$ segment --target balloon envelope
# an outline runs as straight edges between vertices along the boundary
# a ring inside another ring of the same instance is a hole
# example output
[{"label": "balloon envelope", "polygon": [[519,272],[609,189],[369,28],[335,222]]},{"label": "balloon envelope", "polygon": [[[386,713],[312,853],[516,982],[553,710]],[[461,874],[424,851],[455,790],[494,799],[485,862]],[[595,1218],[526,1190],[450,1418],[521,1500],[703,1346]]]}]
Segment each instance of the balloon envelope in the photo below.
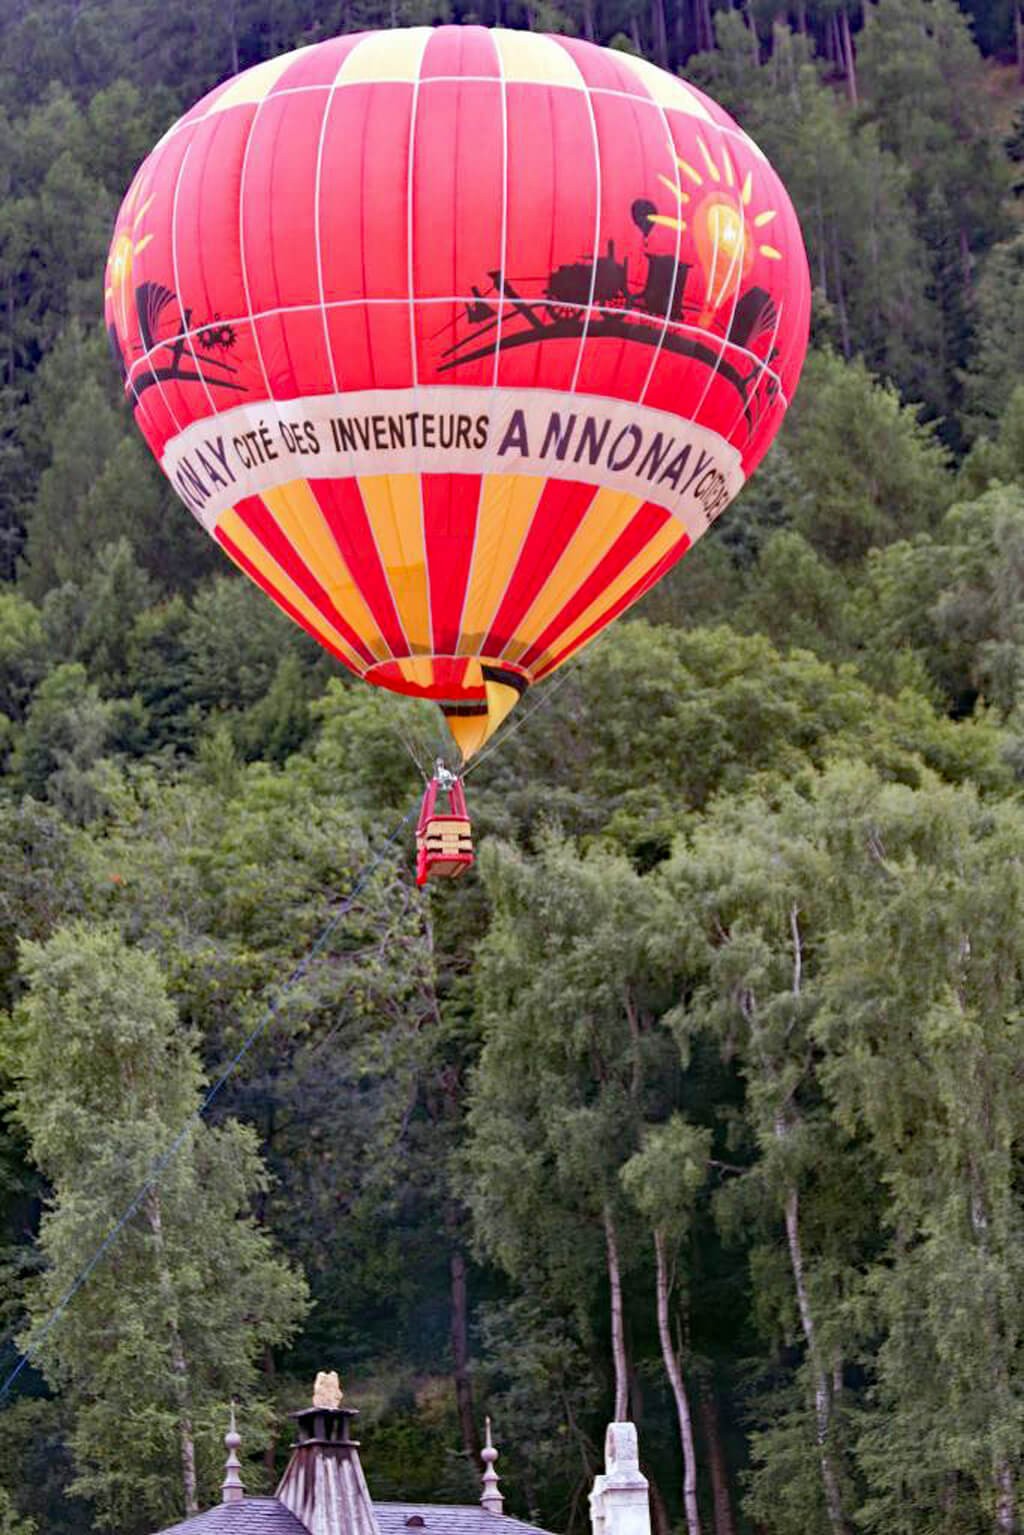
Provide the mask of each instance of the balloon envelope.
[{"label": "balloon envelope", "polygon": [[345,35],[261,64],[219,86],[169,130],[137,173],[117,219],[106,275],[107,328],[140,429],[181,498],[240,568],[350,669],[374,684],[439,701],[465,756],[478,748],[527,686],[550,673],[641,596],[719,516],[769,446],[796,386],[807,342],[810,282],[798,224],[784,187],[752,140],[707,96],[637,58],[570,39],[469,26]]}]

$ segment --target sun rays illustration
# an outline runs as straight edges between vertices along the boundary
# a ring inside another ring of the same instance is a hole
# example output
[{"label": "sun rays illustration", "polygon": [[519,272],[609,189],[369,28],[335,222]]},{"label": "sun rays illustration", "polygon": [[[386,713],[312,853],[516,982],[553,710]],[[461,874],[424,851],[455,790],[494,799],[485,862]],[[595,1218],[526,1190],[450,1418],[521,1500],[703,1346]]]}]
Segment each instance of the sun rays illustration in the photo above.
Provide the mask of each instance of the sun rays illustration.
[{"label": "sun rays illustration", "polygon": [[153,234],[139,234],[139,228],[154,199],[152,194],[142,201],[142,178],[132,188],[122,207],[119,225],[108,260],[105,298],[113,304],[122,336],[127,336],[129,308],[133,291],[133,269],[136,257],[150,244]]},{"label": "sun rays illustration", "polygon": [[695,138],[703,170],[679,155],[675,156],[678,169],[676,180],[660,173],[658,178],[677,200],[677,214],[650,214],[650,222],[684,233],[689,229],[706,282],[704,306],[698,320],[707,326],[715,312],[736,295],[757,254],[771,261],[780,261],[783,255],[775,246],[762,242],[759,233],[778,216],[774,207],[751,215],[753,176],[748,170],[740,187],[727,146],[722,149],[720,166],[715,160],[702,135]]}]

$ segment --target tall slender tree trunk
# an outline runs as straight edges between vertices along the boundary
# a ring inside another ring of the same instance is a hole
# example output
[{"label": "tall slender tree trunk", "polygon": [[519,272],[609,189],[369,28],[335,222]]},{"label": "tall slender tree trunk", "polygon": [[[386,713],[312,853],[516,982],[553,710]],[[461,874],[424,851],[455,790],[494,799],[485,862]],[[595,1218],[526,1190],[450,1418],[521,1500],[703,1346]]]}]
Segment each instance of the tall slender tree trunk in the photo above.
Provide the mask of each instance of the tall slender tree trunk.
[{"label": "tall slender tree trunk", "polygon": [[668,31],[664,0],[651,0],[652,24],[657,62],[664,68],[668,68]]},{"label": "tall slender tree trunk", "polygon": [[145,1199],[145,1211],[153,1237],[160,1295],[166,1312],[171,1362],[177,1400],[181,1467],[186,1519],[198,1514],[197,1486],[194,1435],[189,1402],[190,1396],[187,1364],[177,1319],[177,1303],[170,1274],[166,1264],[163,1239],[160,1201],[157,1189],[151,1189]]},{"label": "tall slender tree trunk", "polygon": [[656,1262],[657,1318],[663,1362],[673,1393],[677,1413],[683,1459],[683,1499],[688,1535],[700,1535],[700,1525],[697,1492],[696,1460],[689,1402],[677,1355],[672,1341],[669,1312],[670,1284],[664,1233],[657,1229],[654,1234]]},{"label": "tall slender tree trunk", "polygon": [[[808,1292],[799,1221],[799,1193],[794,1183],[787,1191],[785,1202],[785,1229],[801,1324],[814,1386],[815,1426],[821,1474],[827,1512],[833,1535],[848,1535],[838,1477],[828,1442],[832,1413],[832,1400],[828,1373],[821,1355],[817,1331]],[[802,988],[802,943],[798,908],[794,905],[789,913],[793,950],[792,994],[799,998]],[[792,1124],[781,1107],[774,1117],[774,1134],[779,1143],[785,1143]]]},{"label": "tall slender tree trunk", "polygon": [[[832,1404],[829,1378],[820,1358],[816,1328],[807,1288],[799,1224],[799,1196],[796,1187],[791,1187],[787,1193],[785,1205],[785,1222],[790,1259],[796,1292],[799,1313],[814,1384],[815,1424],[822,1481],[829,1520],[834,1535],[846,1535],[847,1529],[836,1470],[828,1444]],[[776,1120],[776,1135],[783,1139],[787,1132]]]},{"label": "tall slender tree trunk", "polygon": [[[273,1430],[269,1434],[263,1455],[263,1464],[268,1477],[272,1481],[276,1467],[277,1435]],[[264,1351],[262,1366],[262,1371],[268,1383],[272,1383],[276,1375],[276,1364],[272,1348],[267,1346]]]},{"label": "tall slender tree trunk", "polygon": [[451,1315],[450,1333],[453,1362],[453,1375],[462,1442],[465,1453],[476,1462],[480,1457],[480,1443],[474,1415],[472,1387],[469,1368],[467,1283],[465,1258],[461,1250],[456,1248],[451,1251],[450,1264]]},{"label": "tall slender tree trunk", "polygon": [[858,102],[858,92],[855,57],[848,13],[844,6],[840,13],[840,26],[843,49],[848,96],[852,104],[856,106]]},{"label": "tall slender tree trunk", "polygon": [[647,1477],[652,1530],[653,1535],[672,1535],[672,1521],[663,1495],[656,1479],[652,1474],[649,1467],[641,1465],[641,1470]]},{"label": "tall slender tree trunk", "polygon": [[626,1421],[628,1414],[628,1368],[624,1333],[621,1270],[616,1229],[610,1205],[606,1203],[603,1213],[611,1307],[611,1334],[615,1381],[615,1394],[614,1421],[619,1422]]},{"label": "tall slender tree trunk", "polygon": [[835,300],[840,329],[840,337],[844,356],[848,359],[852,357],[852,346],[841,268],[837,229],[833,226],[832,239],[833,268],[835,277]]},{"label": "tall slender tree trunk", "polygon": [[736,1535],[735,1521],[729,1489],[727,1469],[713,1384],[709,1377],[705,1377],[701,1384],[699,1395],[699,1416],[705,1444],[712,1491],[715,1535]]},{"label": "tall slender tree trunk", "polygon": [[[990,1360],[989,1367],[994,1398],[1004,1419],[1008,1419],[1012,1409],[1012,1396],[1009,1371],[998,1311],[998,1301],[990,1282],[985,1280],[981,1296]],[[1016,1481],[1011,1461],[1005,1457],[995,1457],[993,1472],[996,1507],[996,1528],[1000,1535],[1018,1535]],[[972,1159],[970,1172],[971,1180],[970,1212],[972,1229],[977,1245],[987,1262],[990,1250],[988,1200],[982,1174]]]},{"label": "tall slender tree trunk", "polygon": [[1024,4],[1019,0],[1015,8],[1015,31],[1017,68],[1018,82],[1024,86]]}]

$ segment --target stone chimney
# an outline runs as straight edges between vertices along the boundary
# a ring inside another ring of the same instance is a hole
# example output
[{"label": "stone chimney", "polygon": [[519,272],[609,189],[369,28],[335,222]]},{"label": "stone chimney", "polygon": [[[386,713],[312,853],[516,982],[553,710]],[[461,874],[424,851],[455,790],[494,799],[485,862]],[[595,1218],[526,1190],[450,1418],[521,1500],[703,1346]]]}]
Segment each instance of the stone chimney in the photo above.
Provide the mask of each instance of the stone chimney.
[{"label": "stone chimney", "polygon": [[608,1425],[605,1444],[605,1471],[596,1478],[590,1497],[591,1519],[593,1535],[651,1535],[648,1483],[640,1470],[636,1427],[628,1421]]},{"label": "stone chimney", "polygon": [[358,1442],[351,1437],[350,1428],[357,1411],[341,1406],[342,1396],[336,1373],[318,1375],[311,1407],[292,1415],[297,1424],[297,1437],[291,1458],[276,1492],[277,1499],[297,1517],[312,1535],[381,1535],[358,1455]]}]

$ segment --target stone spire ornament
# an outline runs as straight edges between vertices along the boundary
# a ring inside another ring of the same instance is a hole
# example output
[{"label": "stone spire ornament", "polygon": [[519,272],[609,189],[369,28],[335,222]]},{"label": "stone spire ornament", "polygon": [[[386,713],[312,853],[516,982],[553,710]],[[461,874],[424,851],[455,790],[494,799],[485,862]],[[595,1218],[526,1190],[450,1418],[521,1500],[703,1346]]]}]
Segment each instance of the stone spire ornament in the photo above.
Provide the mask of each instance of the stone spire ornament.
[{"label": "stone spire ornament", "polygon": [[482,1506],[488,1513],[499,1515],[503,1514],[503,1497],[498,1488],[499,1478],[494,1469],[494,1464],[499,1455],[493,1444],[490,1416],[485,1417],[485,1445],[480,1455],[485,1467],[483,1478],[483,1491],[480,1501]]},{"label": "stone spire ornament", "polygon": [[236,1429],[235,1405],[232,1401],[229,1430],[224,1439],[228,1454],[225,1466],[225,1479],[222,1485],[222,1503],[230,1503],[241,1501],[245,1495],[245,1489],[240,1477],[241,1464],[237,1454],[242,1440]]}]

